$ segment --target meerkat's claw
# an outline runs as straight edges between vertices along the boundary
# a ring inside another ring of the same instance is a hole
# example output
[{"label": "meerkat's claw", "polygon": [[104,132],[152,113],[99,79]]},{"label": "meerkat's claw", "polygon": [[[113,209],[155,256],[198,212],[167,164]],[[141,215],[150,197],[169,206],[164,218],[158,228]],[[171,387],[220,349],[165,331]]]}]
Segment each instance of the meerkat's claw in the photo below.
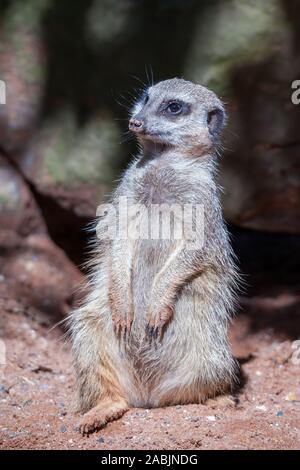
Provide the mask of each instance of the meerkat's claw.
[{"label": "meerkat's claw", "polygon": [[148,315],[148,320],[145,332],[148,339],[152,340],[152,339],[161,341],[163,336],[164,329],[171,319],[173,315],[173,310],[170,306],[161,311],[158,315],[154,316],[151,314]]},{"label": "meerkat's claw", "polygon": [[128,337],[127,333],[128,329],[126,324],[123,329],[123,340],[126,341],[127,341]]},{"label": "meerkat's claw", "polygon": [[132,321],[131,319],[127,321],[123,327],[123,333],[122,337],[125,342],[127,342],[129,339],[131,332]]},{"label": "meerkat's claw", "polygon": [[152,340],[157,341],[157,340],[161,341],[162,337],[163,325],[161,321],[157,321],[159,322],[152,323],[148,322],[145,330],[146,336],[150,342],[151,344]]},{"label": "meerkat's claw", "polygon": [[145,329],[146,335],[150,340],[153,337],[154,327],[148,323],[147,324]]},{"label": "meerkat's claw", "polygon": [[155,340],[160,342],[162,339],[162,332],[163,328],[160,324],[159,326],[154,327],[153,336]]},{"label": "meerkat's claw", "polygon": [[113,327],[114,333],[118,340],[121,341],[128,341],[130,335],[132,323],[134,321],[130,318],[126,318],[122,319],[118,318],[113,318]]},{"label": "meerkat's claw", "polygon": [[156,328],[155,336],[156,334],[156,339],[160,342],[162,341],[163,333],[163,325],[162,325]]},{"label": "meerkat's claw", "polygon": [[155,327],[149,323],[147,323],[145,331],[146,338],[150,345],[152,345],[153,341],[155,341]]}]

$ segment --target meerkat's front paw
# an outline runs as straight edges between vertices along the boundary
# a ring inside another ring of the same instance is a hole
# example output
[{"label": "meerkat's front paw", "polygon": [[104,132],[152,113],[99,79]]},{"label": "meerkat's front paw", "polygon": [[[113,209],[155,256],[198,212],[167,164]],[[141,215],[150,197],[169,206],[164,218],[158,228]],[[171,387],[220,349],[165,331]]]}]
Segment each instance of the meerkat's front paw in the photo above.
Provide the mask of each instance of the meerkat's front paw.
[{"label": "meerkat's front paw", "polygon": [[129,337],[133,320],[133,315],[132,315],[128,313],[124,315],[114,314],[113,313],[112,318],[114,329],[115,334],[118,339],[127,341]]},{"label": "meerkat's front paw", "polygon": [[146,330],[145,330],[147,338],[151,341],[152,339],[156,340],[157,339],[161,340],[163,335],[164,329],[171,319],[173,315],[173,309],[170,307],[166,307],[156,312],[150,310],[150,311],[147,317]]}]

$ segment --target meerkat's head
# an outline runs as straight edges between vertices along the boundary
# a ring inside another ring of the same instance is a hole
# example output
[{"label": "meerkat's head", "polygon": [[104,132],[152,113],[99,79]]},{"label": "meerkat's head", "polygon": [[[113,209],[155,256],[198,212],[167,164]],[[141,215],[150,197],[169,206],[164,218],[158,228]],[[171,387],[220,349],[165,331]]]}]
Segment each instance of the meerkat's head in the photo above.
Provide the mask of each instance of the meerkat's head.
[{"label": "meerkat's head", "polygon": [[129,129],[136,134],[139,141],[143,146],[151,142],[169,147],[183,147],[190,153],[198,155],[211,151],[218,142],[225,122],[225,111],[222,103],[215,93],[200,85],[181,79],[176,78],[160,82],[148,88],[133,107],[129,123]]}]

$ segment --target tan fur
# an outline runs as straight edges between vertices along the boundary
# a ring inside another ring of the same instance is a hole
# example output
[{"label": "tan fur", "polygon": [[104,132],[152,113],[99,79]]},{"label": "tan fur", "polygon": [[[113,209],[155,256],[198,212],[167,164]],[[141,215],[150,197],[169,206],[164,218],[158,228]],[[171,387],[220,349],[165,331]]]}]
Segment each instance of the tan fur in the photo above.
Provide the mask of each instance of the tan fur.
[{"label": "tan fur", "polygon": [[[137,136],[143,150],[126,172],[112,197],[112,204],[117,205],[119,196],[126,196],[131,203],[144,204],[147,208],[152,204],[168,204],[203,203],[205,210],[205,240],[202,249],[188,250],[186,240],[107,240],[95,245],[90,293],[81,307],[70,318],[74,360],[77,375],[79,408],[85,414],[80,426],[82,433],[88,433],[119,417],[131,406],[151,407],[185,403],[202,403],[210,397],[229,391],[234,383],[236,366],[227,341],[227,325],[233,308],[237,283],[237,276],[226,228],[223,222],[215,178],[216,156],[218,141],[225,114],[222,104],[213,92],[185,80],[174,79],[159,83],[148,90],[149,100],[138,102],[133,110],[134,124],[140,120],[143,124],[143,131]],[[185,114],[173,117],[160,110],[164,103],[177,98],[186,103]],[[216,107],[219,113],[212,118],[207,117]],[[109,214],[103,218],[109,226],[112,222]],[[145,212],[139,214],[139,222],[144,222]]]}]

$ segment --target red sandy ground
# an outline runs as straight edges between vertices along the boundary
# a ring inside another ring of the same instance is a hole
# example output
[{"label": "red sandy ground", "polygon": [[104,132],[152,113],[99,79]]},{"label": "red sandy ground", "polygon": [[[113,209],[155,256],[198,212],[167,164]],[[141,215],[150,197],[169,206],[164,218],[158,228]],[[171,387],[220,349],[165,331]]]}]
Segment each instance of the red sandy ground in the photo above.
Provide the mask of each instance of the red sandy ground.
[{"label": "red sandy ground", "polygon": [[[230,408],[220,404],[178,406],[161,409],[131,409],[118,421],[108,424],[106,428],[88,437],[82,437],[77,430],[78,419],[73,412],[74,376],[71,364],[69,344],[62,339],[63,332],[57,328],[51,332],[46,317],[26,309],[17,300],[7,299],[0,304],[1,326],[1,336],[6,346],[6,366],[0,369],[0,448],[5,449],[210,449],[300,449],[300,364],[293,349],[291,337],[277,326],[276,330],[266,327],[264,321],[260,327],[254,327],[256,318],[260,325],[259,314],[271,319],[282,305],[293,304],[293,297],[283,296],[275,301],[268,299],[257,299],[261,311],[256,311],[255,298],[235,320],[230,333],[233,350],[242,365],[245,384],[238,394],[238,404]],[[294,301],[298,306],[299,298]]]}]

